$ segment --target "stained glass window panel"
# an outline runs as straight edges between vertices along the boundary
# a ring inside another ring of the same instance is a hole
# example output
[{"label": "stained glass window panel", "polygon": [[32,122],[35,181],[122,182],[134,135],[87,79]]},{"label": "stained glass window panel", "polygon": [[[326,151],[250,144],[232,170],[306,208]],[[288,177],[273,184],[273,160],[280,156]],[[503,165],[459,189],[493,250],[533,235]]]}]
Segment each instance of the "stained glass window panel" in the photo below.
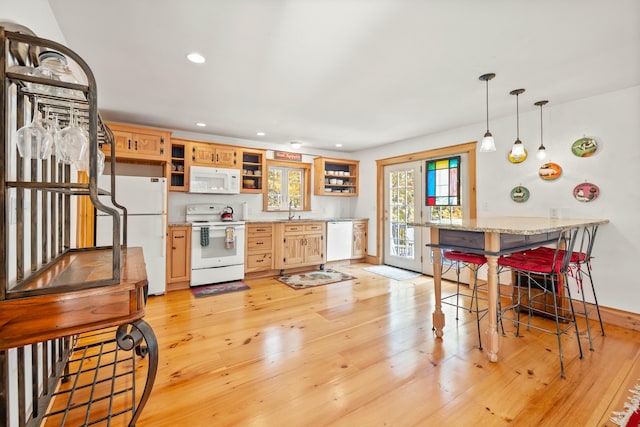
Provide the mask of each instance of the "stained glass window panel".
[{"label": "stained glass window panel", "polygon": [[426,168],[427,172],[425,175],[426,183],[425,187],[426,191],[425,201],[427,206],[460,206],[460,200],[459,193],[460,185],[460,156],[426,161]]}]

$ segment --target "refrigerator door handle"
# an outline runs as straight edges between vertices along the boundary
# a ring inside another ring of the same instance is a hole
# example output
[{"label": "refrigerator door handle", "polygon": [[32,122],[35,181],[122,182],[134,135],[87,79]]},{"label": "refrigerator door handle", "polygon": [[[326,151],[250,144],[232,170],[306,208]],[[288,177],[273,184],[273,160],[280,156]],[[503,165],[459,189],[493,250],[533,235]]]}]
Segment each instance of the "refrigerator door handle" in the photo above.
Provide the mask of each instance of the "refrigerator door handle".
[{"label": "refrigerator door handle", "polygon": [[160,235],[161,237],[160,241],[161,247],[161,255],[162,257],[166,257],[166,222],[167,215],[162,215],[161,227],[161,231]]}]

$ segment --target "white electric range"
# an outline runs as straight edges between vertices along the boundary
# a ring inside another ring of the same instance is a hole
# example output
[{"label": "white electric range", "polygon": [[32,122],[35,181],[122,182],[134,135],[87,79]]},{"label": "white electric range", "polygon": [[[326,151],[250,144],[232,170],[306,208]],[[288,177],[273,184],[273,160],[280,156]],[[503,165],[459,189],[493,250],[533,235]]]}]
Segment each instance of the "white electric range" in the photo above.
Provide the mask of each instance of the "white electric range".
[{"label": "white electric range", "polygon": [[186,206],[186,219],[192,226],[191,261],[191,286],[196,286],[244,279],[244,272],[245,223],[241,221],[229,220],[222,221],[221,216],[228,206],[221,204],[192,204]]}]

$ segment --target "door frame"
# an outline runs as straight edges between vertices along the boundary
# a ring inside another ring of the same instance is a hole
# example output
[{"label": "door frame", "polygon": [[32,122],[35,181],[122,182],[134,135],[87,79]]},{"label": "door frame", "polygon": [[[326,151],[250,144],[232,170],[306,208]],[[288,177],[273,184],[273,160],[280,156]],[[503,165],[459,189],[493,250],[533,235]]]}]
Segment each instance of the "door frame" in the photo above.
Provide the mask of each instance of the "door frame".
[{"label": "door frame", "polygon": [[[475,219],[477,214],[476,191],[476,151],[477,141],[465,143],[413,153],[377,160],[376,159],[377,175],[377,182],[384,182],[384,167],[390,165],[415,161],[422,161],[430,158],[439,157],[443,157],[466,153],[468,155],[469,169],[469,219]],[[384,231],[384,189],[382,185],[377,187],[376,198],[376,263],[381,264],[383,259]]]}]

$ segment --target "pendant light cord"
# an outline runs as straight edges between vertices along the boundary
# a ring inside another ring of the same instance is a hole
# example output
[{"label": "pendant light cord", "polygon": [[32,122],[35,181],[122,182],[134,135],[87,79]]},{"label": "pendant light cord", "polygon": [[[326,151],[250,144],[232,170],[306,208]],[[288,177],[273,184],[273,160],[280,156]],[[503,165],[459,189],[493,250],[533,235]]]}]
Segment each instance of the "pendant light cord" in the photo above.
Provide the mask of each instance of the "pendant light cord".
[{"label": "pendant light cord", "polygon": [[519,94],[516,94],[517,112],[517,140],[519,140]]},{"label": "pendant light cord", "polygon": [[489,106],[488,97],[488,79],[485,80],[486,84],[486,118],[487,128],[487,132],[489,132],[489,114],[488,110]]},{"label": "pendant light cord", "polygon": [[541,135],[540,139],[541,143],[541,147],[544,147],[543,140],[543,120],[542,107],[542,103],[540,106],[540,115],[541,119],[540,121]]}]

